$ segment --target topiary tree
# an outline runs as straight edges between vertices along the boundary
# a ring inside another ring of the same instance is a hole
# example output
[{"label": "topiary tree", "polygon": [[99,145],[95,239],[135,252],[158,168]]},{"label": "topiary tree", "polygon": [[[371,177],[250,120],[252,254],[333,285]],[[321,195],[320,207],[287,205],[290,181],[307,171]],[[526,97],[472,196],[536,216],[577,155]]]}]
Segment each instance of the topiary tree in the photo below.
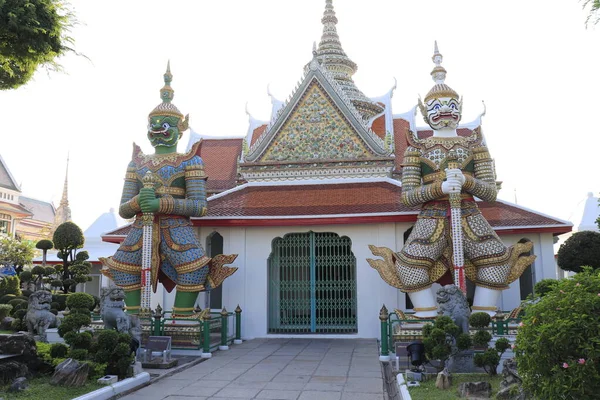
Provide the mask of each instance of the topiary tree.
[{"label": "topiary tree", "polygon": [[461,333],[460,329],[452,320],[449,316],[441,316],[436,318],[433,324],[429,323],[423,327],[423,342],[425,349],[425,354],[429,360],[439,360],[440,364],[435,366],[440,372],[444,369],[449,358],[460,351],[468,349],[473,344],[468,333]]},{"label": "topiary tree", "polygon": [[119,333],[114,330],[103,330],[98,334],[96,346],[96,352],[94,358],[95,361],[107,365],[106,370],[106,374],[116,374],[121,379],[126,377],[130,366],[134,359],[130,346],[131,340],[131,336],[124,333]]},{"label": "topiary tree", "polygon": [[[64,293],[74,292],[77,283],[88,281],[87,275],[91,269],[91,265],[85,261],[89,257],[86,252],[78,258],[77,250],[82,248],[85,241],[82,230],[78,226],[72,222],[66,222],[58,226],[53,236],[54,247],[58,250],[57,256],[63,261],[62,266],[56,268],[62,282],[62,289]],[[53,280],[52,285],[54,285],[56,280]]]},{"label": "topiary tree", "polygon": [[595,399],[600,390],[600,271],[586,268],[571,278],[558,281],[557,285],[536,303],[525,306],[525,316],[518,331],[515,350],[519,373],[523,379],[524,388],[536,398],[543,399]]},{"label": "topiary tree", "polygon": [[20,296],[22,292],[20,288],[20,280],[18,276],[6,276],[0,279],[0,296],[11,295]]},{"label": "topiary tree", "polygon": [[592,231],[581,231],[575,233],[564,242],[560,247],[557,254],[557,263],[560,268],[567,271],[580,272],[584,266],[589,266],[595,269],[600,268],[600,233]]},{"label": "topiary tree", "polygon": [[91,320],[89,308],[94,304],[94,300],[92,296],[86,293],[71,293],[66,300],[66,304],[69,308],[70,312],[63,320],[58,329],[59,334],[70,347],[71,351],[78,350],[86,350],[84,351],[78,351],[72,354],[72,358],[81,357],[77,359],[85,359],[92,342],[92,335],[88,332],[80,332],[81,328],[91,324]]},{"label": "topiary tree", "polygon": [[478,367],[483,368],[488,374],[492,376],[497,375],[497,368],[500,362],[503,353],[510,347],[510,343],[507,338],[499,338],[496,342],[493,348],[488,348],[482,353],[476,353],[474,356],[474,364]]},{"label": "topiary tree", "polygon": [[42,264],[45,268],[46,264],[47,251],[53,249],[54,245],[52,241],[47,239],[42,239],[36,243],[36,248],[42,250],[43,254],[43,264]]}]

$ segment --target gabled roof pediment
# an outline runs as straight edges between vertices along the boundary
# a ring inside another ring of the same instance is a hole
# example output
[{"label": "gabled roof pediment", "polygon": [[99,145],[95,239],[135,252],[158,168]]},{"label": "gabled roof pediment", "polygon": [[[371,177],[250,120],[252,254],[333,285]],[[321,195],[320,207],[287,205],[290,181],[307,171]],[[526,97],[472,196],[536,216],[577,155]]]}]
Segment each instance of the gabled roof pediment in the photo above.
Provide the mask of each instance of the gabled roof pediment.
[{"label": "gabled roof pediment", "polygon": [[362,118],[352,103],[339,87],[329,72],[323,69],[314,58],[307,68],[305,76],[297,89],[272,122],[252,145],[244,161],[249,162],[278,162],[318,160],[362,160],[389,156],[390,150],[385,147],[384,140],[370,129],[367,121]]}]

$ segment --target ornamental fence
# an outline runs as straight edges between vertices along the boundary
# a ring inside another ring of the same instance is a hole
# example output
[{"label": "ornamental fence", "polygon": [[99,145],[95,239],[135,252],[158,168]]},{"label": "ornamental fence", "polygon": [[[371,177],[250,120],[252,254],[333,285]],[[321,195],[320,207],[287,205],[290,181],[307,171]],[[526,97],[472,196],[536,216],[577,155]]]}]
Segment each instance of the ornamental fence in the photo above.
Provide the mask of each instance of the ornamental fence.
[{"label": "ornamental fence", "polygon": [[140,317],[142,328],[142,348],[146,345],[149,336],[171,336],[172,349],[183,350],[201,350],[205,353],[209,353],[223,346],[227,346],[235,341],[241,341],[241,310],[239,305],[234,312],[228,312],[225,308],[219,312],[210,312],[208,309],[197,315],[197,318],[182,318],[172,317],[172,312],[168,311],[155,313],[149,317]]},{"label": "ornamental fence", "polygon": [[[388,356],[390,351],[394,351],[395,343],[399,342],[406,343],[418,341],[422,341],[422,329],[428,323],[433,323],[435,319],[425,319],[415,318],[413,313],[396,310],[389,313],[384,304],[381,310],[379,316],[381,327],[381,356]],[[519,316],[521,309],[519,308],[511,311],[498,312],[498,318],[492,318],[490,326],[484,329],[488,331],[494,336],[511,336],[516,335],[521,320]],[[480,329],[470,328],[470,334],[472,335]]]}]

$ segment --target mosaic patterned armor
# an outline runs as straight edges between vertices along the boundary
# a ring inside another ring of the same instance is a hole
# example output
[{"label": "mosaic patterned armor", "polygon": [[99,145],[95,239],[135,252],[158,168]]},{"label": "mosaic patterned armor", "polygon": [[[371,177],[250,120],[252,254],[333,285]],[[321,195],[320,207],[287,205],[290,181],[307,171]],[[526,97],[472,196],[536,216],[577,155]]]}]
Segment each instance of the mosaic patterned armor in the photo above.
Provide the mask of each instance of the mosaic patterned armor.
[{"label": "mosaic patterned armor", "polygon": [[[172,76],[168,65],[164,77],[165,85],[160,91],[162,102],[149,114],[147,136],[156,151],[153,155],[145,155],[138,146],[134,144],[133,157],[127,168],[119,213],[121,217],[128,219],[135,217],[127,237],[113,256],[100,259],[105,268],[101,271],[126,291],[126,304],[129,311],[140,310],[140,293],[142,287],[147,287],[142,273],[144,238],[144,220],[153,227],[147,236],[151,233],[149,267],[152,290],[156,292],[158,282],[162,283],[167,291],[177,290],[172,316],[183,317],[192,314],[198,293],[218,286],[238,268],[223,266],[234,261],[237,255],[221,255],[211,258],[207,257],[196,236],[190,217],[201,217],[207,212],[206,179],[203,162],[198,153],[200,142],[196,143],[189,152],[182,154],[176,152],[176,145],[182,134],[188,127],[188,116],[184,116],[171,102],[174,92],[170,85]],[[146,187],[146,175],[150,172],[150,187]]]},{"label": "mosaic patterned armor", "polygon": [[206,212],[206,193],[205,186],[206,176],[201,158],[196,153],[199,142],[186,154],[171,153],[166,155],[144,155],[138,146],[134,146],[134,156],[128,167],[119,212],[123,218],[137,217],[128,235],[113,257],[104,260],[110,271],[110,276],[116,284],[128,290],[139,289],[141,284],[140,272],[142,253],[142,222],[140,216],[141,211],[137,196],[142,186],[142,179],[148,170],[152,171],[159,181],[156,186],[155,193],[160,202],[159,210],[154,219],[152,246],[152,284],[154,291],[159,280],[169,292],[176,286],[177,290],[187,292],[201,291],[218,286],[226,276],[209,275],[209,259],[197,240],[189,217],[202,217]]},{"label": "mosaic patterned armor", "polygon": [[479,210],[474,197],[487,201],[495,201],[497,192],[494,165],[486,146],[482,143],[481,136],[477,129],[470,137],[429,138],[417,141],[409,131],[409,146],[404,155],[402,182],[402,201],[409,206],[423,205],[417,221],[403,249],[395,255],[397,272],[403,291],[414,292],[429,287],[452,267],[452,249],[449,222],[449,197],[442,192],[441,185],[445,177],[448,154],[451,150],[457,155],[460,168],[466,179],[461,192],[461,209],[466,276],[477,285],[497,290],[507,289],[509,283],[515,280],[530,263],[530,259],[519,259],[519,255],[532,249],[530,244],[522,244],[509,248],[504,245]]},{"label": "mosaic patterned armor", "polygon": [[[416,317],[430,318],[436,316],[438,308],[430,286],[450,270],[455,272],[456,286],[464,282],[464,276],[476,284],[477,288],[473,302],[473,310],[495,313],[499,294],[533,262],[535,256],[527,255],[533,247],[531,242],[517,244],[509,248],[504,245],[478,209],[475,197],[487,201],[495,201],[497,193],[495,167],[479,128],[466,137],[457,135],[457,128],[461,118],[462,100],[454,90],[445,84],[446,70],[441,66],[442,58],[436,43],[432,59],[436,65],[431,73],[435,84],[425,97],[425,105],[419,98],[419,107],[425,120],[433,130],[433,136],[421,140],[409,130],[407,134],[408,146],[404,154],[402,174],[402,202],[409,206],[421,206],[421,210],[413,229],[401,251],[396,253],[387,248],[369,246],[374,255],[381,256],[382,260],[367,260],[372,267],[376,269],[387,283],[410,294]],[[450,195],[457,203],[451,207]],[[454,247],[463,253],[453,254]]]}]

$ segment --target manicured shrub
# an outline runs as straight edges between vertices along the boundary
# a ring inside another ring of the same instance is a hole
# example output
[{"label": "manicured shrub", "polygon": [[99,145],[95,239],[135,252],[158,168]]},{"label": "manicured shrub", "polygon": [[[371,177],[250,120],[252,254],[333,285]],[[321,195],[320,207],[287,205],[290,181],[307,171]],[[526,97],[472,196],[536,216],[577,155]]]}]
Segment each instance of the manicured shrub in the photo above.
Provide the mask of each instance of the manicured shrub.
[{"label": "manicured shrub", "polygon": [[22,299],[18,298],[14,298],[7,303],[12,306],[14,311],[15,310],[22,308],[20,307],[18,307],[24,305],[26,309],[29,301]]},{"label": "manicured shrub", "polygon": [[88,310],[93,309],[95,301],[92,295],[85,293],[80,292],[78,293],[74,293],[70,294],[66,300],[66,304],[70,310]]},{"label": "manicured shrub", "polygon": [[13,308],[13,306],[9,304],[0,304],[0,321],[6,317],[9,316],[10,313]]},{"label": "manicured shrub", "polygon": [[21,295],[20,280],[18,276],[4,276],[0,281],[0,296],[3,296],[7,294],[13,294],[17,296]]},{"label": "manicured shrub", "polygon": [[12,321],[11,326],[11,330],[16,331],[26,331],[27,329],[26,324],[20,318],[16,318]]},{"label": "manicured shrub", "polygon": [[97,350],[94,359],[97,363],[106,363],[106,373],[118,375],[120,379],[126,377],[130,366],[134,359],[130,346],[131,338],[128,334],[120,334],[113,330],[101,330],[97,338],[97,344],[93,347]]},{"label": "manicured shrub", "polygon": [[469,325],[477,329],[482,329],[488,327],[491,322],[491,318],[489,314],[484,312],[474,312],[469,318]]},{"label": "manicured shrub", "polygon": [[33,292],[34,291],[28,290],[22,290],[22,297],[24,297],[28,299],[29,297]]},{"label": "manicured shrub", "polygon": [[490,333],[486,331],[480,330],[475,333],[472,338],[473,342],[474,345],[478,347],[487,347],[488,344],[492,337]]},{"label": "manicured shrub", "polygon": [[86,360],[88,356],[88,350],[84,349],[71,349],[70,352],[70,357],[77,360]]},{"label": "manicured shrub", "polygon": [[558,280],[554,279],[543,279],[539,281],[534,285],[534,294],[537,296],[542,297],[552,290],[558,284]]},{"label": "manicured shrub", "polygon": [[426,324],[423,329],[423,342],[427,358],[431,360],[439,360],[440,364],[436,367],[441,371],[444,368],[447,361],[451,356],[459,351],[468,349],[471,344],[471,339],[467,333],[461,333],[459,327],[454,323],[450,317],[446,316],[441,316],[436,318],[433,324]]},{"label": "manicured shrub", "polygon": [[497,374],[497,368],[501,359],[502,354],[510,347],[510,342],[505,338],[501,338],[496,341],[494,348],[487,348],[484,353],[476,353],[474,356],[474,364],[478,367],[483,368],[489,375],[493,376]]},{"label": "manicured shrub", "polygon": [[64,318],[62,322],[58,328],[58,332],[60,336],[64,338],[64,335],[69,332],[78,332],[84,326],[88,326],[91,322],[91,318],[88,313],[88,315],[79,313],[71,313]]},{"label": "manicured shrub", "polygon": [[19,309],[15,311],[13,309],[13,318],[24,320],[25,314],[26,316],[27,310],[25,309]]},{"label": "manicured shrub", "polygon": [[52,358],[63,358],[67,355],[68,349],[68,348],[65,344],[59,343],[54,343],[53,345],[52,343],[50,350],[50,354]]},{"label": "manicured shrub", "polygon": [[15,299],[16,297],[16,295],[12,294],[7,294],[0,297],[0,304],[8,304],[10,300]]},{"label": "manicured shrub", "polygon": [[567,271],[580,272],[586,265],[596,269],[600,268],[600,233],[592,231],[581,231],[576,232],[561,245],[557,253],[557,263],[560,268]]},{"label": "manicured shrub", "polygon": [[32,272],[30,271],[24,271],[19,274],[19,275],[21,282],[28,282],[32,280]]},{"label": "manicured shrub", "polygon": [[536,398],[543,399],[595,399],[600,391],[600,325],[600,272],[587,268],[571,278],[561,280],[536,303],[527,305],[521,327],[518,331],[515,350],[518,369],[523,381],[524,388]]}]

